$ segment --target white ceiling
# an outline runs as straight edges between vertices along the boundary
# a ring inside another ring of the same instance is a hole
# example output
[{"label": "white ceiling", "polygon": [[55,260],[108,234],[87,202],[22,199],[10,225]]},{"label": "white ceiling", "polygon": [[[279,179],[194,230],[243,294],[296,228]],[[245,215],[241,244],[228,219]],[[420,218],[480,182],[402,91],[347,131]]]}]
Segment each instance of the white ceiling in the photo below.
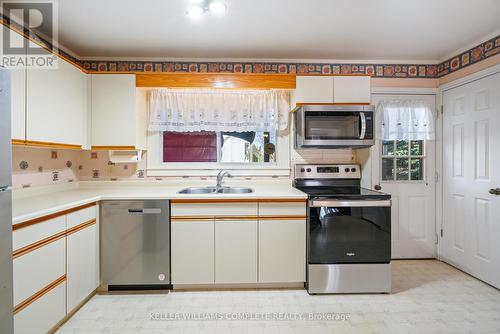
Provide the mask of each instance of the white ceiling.
[{"label": "white ceiling", "polygon": [[166,58],[220,58],[305,59],[407,61],[440,61],[461,49],[471,46],[500,31],[500,0],[223,0],[227,5],[227,13],[222,18],[208,14],[198,20],[193,20],[185,14],[195,0],[59,0],[59,39],[61,44],[79,56],[85,57]]}]

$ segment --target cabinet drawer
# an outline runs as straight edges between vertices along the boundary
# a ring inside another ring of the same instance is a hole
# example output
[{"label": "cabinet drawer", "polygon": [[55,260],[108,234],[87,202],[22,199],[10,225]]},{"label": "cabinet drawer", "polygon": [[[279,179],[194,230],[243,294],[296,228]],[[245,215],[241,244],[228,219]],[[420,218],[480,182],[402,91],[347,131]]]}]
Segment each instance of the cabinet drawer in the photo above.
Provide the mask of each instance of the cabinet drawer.
[{"label": "cabinet drawer", "polygon": [[96,220],[97,214],[97,205],[96,207],[95,205],[72,213],[71,213],[66,216],[66,223],[67,229],[70,229],[80,224],[91,221],[92,220]]},{"label": "cabinet drawer", "polygon": [[257,203],[243,203],[233,202],[231,203],[172,203],[171,208],[171,214],[173,217],[180,216],[190,217],[191,216],[257,216]]},{"label": "cabinet drawer", "polygon": [[65,216],[62,216],[48,220],[23,228],[13,231],[13,250],[17,250],[26,246],[62,232],[66,230],[66,225]]},{"label": "cabinet drawer", "polygon": [[66,311],[65,307],[66,299],[66,285],[65,281],[63,281],[48,291],[25,308],[16,313],[14,317],[14,334],[41,334],[46,333],[54,327],[60,321],[66,316]]},{"label": "cabinet drawer", "polygon": [[307,213],[306,202],[299,202],[265,203],[259,203],[259,216],[301,216],[305,217]]},{"label": "cabinet drawer", "polygon": [[66,271],[65,254],[66,241],[64,235],[58,239],[47,244],[41,247],[28,252],[15,258],[13,262],[14,300],[14,307],[28,298],[32,296],[58,278],[64,275]]}]

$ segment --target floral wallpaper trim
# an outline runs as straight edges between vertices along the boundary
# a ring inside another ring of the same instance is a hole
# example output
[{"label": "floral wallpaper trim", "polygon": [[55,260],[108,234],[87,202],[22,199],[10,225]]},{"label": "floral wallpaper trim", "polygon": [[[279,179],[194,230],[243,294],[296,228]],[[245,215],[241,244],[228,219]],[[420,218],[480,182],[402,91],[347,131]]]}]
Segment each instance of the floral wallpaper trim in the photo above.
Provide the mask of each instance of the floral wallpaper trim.
[{"label": "floral wallpaper trim", "polygon": [[171,73],[175,72],[224,73],[256,73],[279,74],[363,74],[381,78],[439,78],[500,53],[500,35],[490,39],[470,49],[439,64],[400,64],[314,63],[251,62],[219,62],[147,61],[80,60],[61,49],[57,48],[47,41],[1,14],[0,19],[1,23],[18,31],[24,31],[25,35],[45,45],[64,58],[78,65],[83,69],[89,72],[158,72]]},{"label": "floral wallpaper trim", "polygon": [[437,70],[437,76],[442,77],[446,75],[491,57],[495,55],[500,53],[500,35],[498,35],[470,49],[439,64]]}]

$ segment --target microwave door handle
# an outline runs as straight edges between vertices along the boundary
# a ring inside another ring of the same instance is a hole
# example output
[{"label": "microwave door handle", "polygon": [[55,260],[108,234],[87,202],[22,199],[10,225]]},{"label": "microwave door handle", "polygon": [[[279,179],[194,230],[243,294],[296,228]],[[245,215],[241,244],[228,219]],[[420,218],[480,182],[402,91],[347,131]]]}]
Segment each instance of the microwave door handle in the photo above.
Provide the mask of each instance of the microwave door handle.
[{"label": "microwave door handle", "polygon": [[365,139],[366,131],[366,117],[364,112],[360,112],[359,114],[360,116],[361,124],[360,139]]}]

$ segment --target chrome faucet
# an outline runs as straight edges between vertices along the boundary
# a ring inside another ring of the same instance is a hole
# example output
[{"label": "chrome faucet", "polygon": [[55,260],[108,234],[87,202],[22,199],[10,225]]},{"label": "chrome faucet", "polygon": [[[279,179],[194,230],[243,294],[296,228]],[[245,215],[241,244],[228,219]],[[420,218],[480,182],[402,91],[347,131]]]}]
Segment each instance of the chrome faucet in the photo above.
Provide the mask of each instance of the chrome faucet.
[{"label": "chrome faucet", "polygon": [[230,173],[228,171],[224,170],[220,170],[218,174],[217,173],[216,182],[216,192],[220,191],[220,190],[222,187],[222,183],[223,179],[225,176],[230,177],[232,177]]}]

